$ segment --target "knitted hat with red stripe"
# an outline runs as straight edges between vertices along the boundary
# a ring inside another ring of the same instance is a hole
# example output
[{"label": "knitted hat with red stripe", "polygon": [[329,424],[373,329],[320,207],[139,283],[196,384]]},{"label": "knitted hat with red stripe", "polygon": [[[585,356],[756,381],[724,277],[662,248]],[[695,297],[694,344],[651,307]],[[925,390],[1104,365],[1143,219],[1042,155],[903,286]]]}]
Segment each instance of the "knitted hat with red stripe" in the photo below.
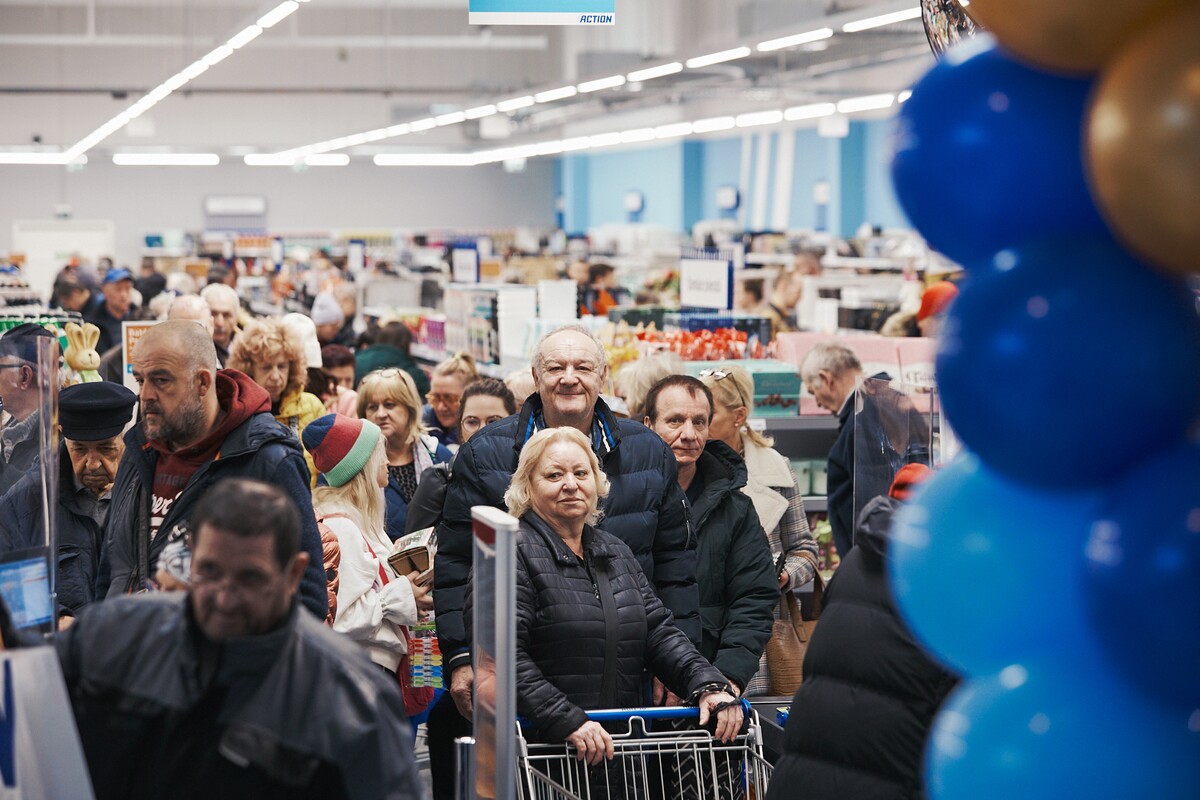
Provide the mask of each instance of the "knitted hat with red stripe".
[{"label": "knitted hat with red stripe", "polygon": [[369,420],[358,419],[338,414],[329,414],[310,422],[302,432],[303,445],[311,454],[315,465],[332,487],[339,487],[347,483],[365,467],[381,438],[380,428]]}]

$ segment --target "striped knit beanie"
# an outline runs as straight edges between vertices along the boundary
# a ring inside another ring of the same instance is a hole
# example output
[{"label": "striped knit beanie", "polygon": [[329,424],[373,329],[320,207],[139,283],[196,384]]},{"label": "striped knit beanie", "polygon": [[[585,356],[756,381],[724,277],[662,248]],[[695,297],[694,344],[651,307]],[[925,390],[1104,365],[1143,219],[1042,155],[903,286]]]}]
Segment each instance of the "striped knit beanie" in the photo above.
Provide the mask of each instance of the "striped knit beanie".
[{"label": "striped knit beanie", "polygon": [[304,429],[302,435],[303,444],[311,454],[315,465],[332,487],[340,487],[348,482],[365,467],[381,438],[381,432],[378,426],[369,420],[358,419],[338,414],[328,414],[309,423]]}]

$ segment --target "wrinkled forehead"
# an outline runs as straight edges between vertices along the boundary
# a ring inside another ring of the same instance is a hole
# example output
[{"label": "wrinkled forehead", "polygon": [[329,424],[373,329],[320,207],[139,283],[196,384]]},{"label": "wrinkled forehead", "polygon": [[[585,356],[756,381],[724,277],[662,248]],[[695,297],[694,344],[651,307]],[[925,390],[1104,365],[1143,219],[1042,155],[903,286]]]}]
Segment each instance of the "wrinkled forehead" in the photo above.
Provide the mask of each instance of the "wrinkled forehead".
[{"label": "wrinkled forehead", "polygon": [[597,368],[606,365],[606,358],[591,338],[577,331],[568,330],[558,334],[554,334],[544,341],[541,351],[541,359],[543,363],[551,362],[576,364],[588,363]]}]

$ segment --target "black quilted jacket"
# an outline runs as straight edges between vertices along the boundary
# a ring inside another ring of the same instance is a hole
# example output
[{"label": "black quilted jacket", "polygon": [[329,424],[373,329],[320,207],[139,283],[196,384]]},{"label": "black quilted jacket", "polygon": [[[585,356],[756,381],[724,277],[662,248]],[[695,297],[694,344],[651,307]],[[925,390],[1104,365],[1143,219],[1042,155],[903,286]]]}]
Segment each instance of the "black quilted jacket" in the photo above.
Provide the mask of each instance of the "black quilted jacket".
[{"label": "black quilted jacket", "polygon": [[[724,683],[724,677],[702,657],[690,640],[674,626],[672,616],[653,591],[628,546],[608,533],[587,526],[582,540],[586,559],[580,560],[540,517],[530,510],[523,518],[517,548],[517,713],[534,723],[545,740],[562,741],[587,720],[583,709],[638,707],[644,705],[642,675],[647,666],[675,693],[685,697],[701,685],[712,682]],[[470,621],[469,595],[466,619]]]},{"label": "black quilted jacket", "polygon": [[[610,482],[610,493],[602,503],[605,527],[628,545],[655,592],[675,617],[677,626],[695,642],[700,641],[696,540],[689,525],[685,495],[678,486],[675,456],[659,436],[638,422],[616,418],[601,399],[597,401],[595,414],[605,435],[597,456]],[[534,431],[533,416],[541,407],[540,397],[532,395],[518,414],[490,424],[469,439],[455,457],[438,534],[434,595],[438,635],[449,672],[469,658],[462,608],[472,560],[471,507],[481,504],[504,508],[503,496],[516,467],[521,449]]]}]

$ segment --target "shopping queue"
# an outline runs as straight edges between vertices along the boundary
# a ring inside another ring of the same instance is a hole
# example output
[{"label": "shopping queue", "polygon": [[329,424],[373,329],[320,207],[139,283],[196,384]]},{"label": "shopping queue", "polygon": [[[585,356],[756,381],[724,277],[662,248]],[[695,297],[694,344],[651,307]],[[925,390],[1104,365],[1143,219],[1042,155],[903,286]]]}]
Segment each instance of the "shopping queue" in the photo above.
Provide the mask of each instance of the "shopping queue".
[{"label": "shopping queue", "polygon": [[[448,737],[469,729],[472,677],[463,605],[468,600],[469,542],[467,508],[480,504],[503,506],[520,515],[564,565],[574,558],[595,579],[598,632],[577,604],[553,637],[599,648],[591,666],[561,674],[539,670],[556,698],[576,711],[548,716],[537,700],[545,685],[521,690],[519,712],[542,723],[543,734],[573,742],[590,763],[612,754],[611,736],[595,724],[562,727],[596,704],[697,701],[717,717],[721,739],[735,732],[733,696],[766,693],[771,685],[764,652],[784,592],[812,577],[815,547],[793,479],[787,482],[769,442],[746,426],[754,384],[739,366],[708,370],[701,380],[670,373],[637,400],[643,422],[616,416],[598,395],[608,370],[603,346],[583,327],[569,326],[548,333],[533,352],[533,390],[519,410],[510,391],[471,391],[481,381],[468,355],[438,366],[424,406],[411,373],[401,366],[368,371],[353,389],[310,364],[323,355],[318,342],[305,342],[317,327],[262,320],[241,331],[221,331],[199,314],[184,318],[189,302],[173,302],[180,315],[151,329],[138,344],[130,365],[139,385],[140,419],[117,447],[109,430],[76,432],[69,413],[59,418],[72,468],[64,504],[75,494],[89,501],[92,547],[79,547],[80,567],[93,558],[100,598],[160,591],[173,574],[188,595],[163,618],[179,613],[185,634],[222,650],[225,639],[269,633],[296,615],[271,615],[263,628],[223,638],[197,618],[198,593],[213,592],[213,619],[229,624],[240,614],[264,612],[251,593],[214,588],[197,571],[197,519],[225,493],[263,491],[266,483],[298,510],[296,556],[281,559],[281,544],[274,548],[279,585],[296,584],[276,605],[303,607],[360,646],[408,708],[396,674],[408,640],[405,630],[433,603],[451,688],[439,705]],[[604,658],[622,614],[603,598],[596,576],[617,567],[646,584],[635,604],[674,645],[695,653],[693,679],[656,667],[651,651],[620,679],[636,685],[614,695],[615,661]],[[423,505],[440,536],[433,596],[414,576],[394,574],[382,551],[408,528],[408,507],[436,474]],[[576,430],[574,468],[565,471],[524,452],[542,431]],[[133,396],[101,398],[112,384],[82,384],[65,393],[67,411],[80,402],[85,417],[107,402],[129,418]],[[430,746],[435,795],[441,797],[454,771],[430,717]],[[32,366],[20,357],[22,340],[37,332],[14,330],[0,340],[0,353],[15,352],[19,378]],[[345,401],[354,392],[358,417],[318,414]],[[525,475],[528,504],[512,504],[514,473]],[[191,731],[227,735],[225,714]],[[232,369],[219,369],[218,334],[224,339]],[[570,685],[604,688],[608,695],[571,694]],[[532,593],[533,620],[552,598]],[[68,609],[89,618],[87,592]],[[405,796],[379,785],[358,796]],[[151,770],[147,782],[182,777]],[[526,568],[521,587],[532,590],[537,580]],[[256,793],[274,778],[254,775]],[[105,758],[106,769],[119,771],[120,759]],[[522,648],[519,657],[537,660],[535,651]],[[456,458],[442,442],[462,446]],[[320,796],[340,796],[325,783]],[[436,420],[438,439],[426,432]],[[112,796],[129,796],[130,784]]]}]

